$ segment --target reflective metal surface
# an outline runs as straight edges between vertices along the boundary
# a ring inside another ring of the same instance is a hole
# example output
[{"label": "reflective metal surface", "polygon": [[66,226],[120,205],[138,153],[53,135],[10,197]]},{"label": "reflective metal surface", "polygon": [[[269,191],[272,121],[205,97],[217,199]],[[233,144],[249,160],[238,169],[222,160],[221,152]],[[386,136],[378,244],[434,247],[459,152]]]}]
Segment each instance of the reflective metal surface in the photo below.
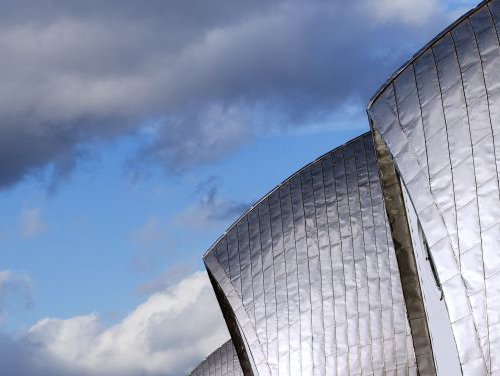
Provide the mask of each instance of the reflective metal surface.
[{"label": "reflective metal surface", "polygon": [[398,267],[384,205],[373,142],[370,134],[366,134],[334,150],[302,169],[266,196],[230,228],[205,255],[204,260],[211,277],[220,301],[222,310],[238,324],[228,324],[233,340],[239,336],[255,375],[416,375],[417,371]]},{"label": "reflective metal surface", "polygon": [[227,341],[227,342],[211,354],[190,373],[190,376],[244,376],[234,347],[232,341]]},{"label": "reflective metal surface", "polygon": [[402,284],[403,294],[405,299],[417,362],[419,372],[421,376],[436,376],[435,363],[424,302],[422,288],[419,277],[416,259],[416,254],[414,250],[409,220],[403,197],[401,186],[390,155],[378,132],[374,130],[374,141],[379,169],[382,190],[388,217]]},{"label": "reflective metal surface", "polygon": [[368,107],[372,128],[376,129],[391,155],[420,221],[442,288],[464,375],[500,375],[500,196],[498,167],[500,155],[500,48],[498,33],[500,26],[500,0],[482,2],[477,8],[458,21],[418,54],[383,87]]},{"label": "reflective metal surface", "polygon": [[[427,321],[431,339],[433,355],[435,362],[436,372],[438,376],[454,376],[462,374],[458,353],[442,292],[439,282],[439,278],[435,275],[428,248],[424,240],[423,232],[416,213],[405,189],[403,184],[402,188],[412,240],[414,253],[418,271],[418,275],[420,283]],[[415,342],[416,337],[412,330],[413,337]]]}]

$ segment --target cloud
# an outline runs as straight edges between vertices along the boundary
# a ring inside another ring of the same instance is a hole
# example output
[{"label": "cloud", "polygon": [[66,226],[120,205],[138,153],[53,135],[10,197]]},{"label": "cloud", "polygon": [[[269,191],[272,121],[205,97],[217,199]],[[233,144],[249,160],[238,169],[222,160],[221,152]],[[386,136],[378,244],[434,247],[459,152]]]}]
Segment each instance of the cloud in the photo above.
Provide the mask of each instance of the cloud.
[{"label": "cloud", "polygon": [[211,0],[194,2],[153,0],[146,3],[129,0],[72,2],[56,0],[50,2],[1,0],[3,12],[0,16],[0,47],[4,57],[0,63],[0,187],[6,188],[48,165],[54,180],[67,176],[96,140],[112,140],[129,135],[135,135],[155,123],[154,131],[137,156],[129,156],[135,166],[144,166],[153,161],[165,167],[168,172],[178,172],[222,157],[253,137],[272,128],[284,128],[319,123],[341,111],[346,102],[358,102],[361,113],[367,99],[395,68],[449,21],[446,12],[432,0],[426,0],[416,8],[411,2],[400,0],[369,2],[279,0],[275,1]]},{"label": "cloud", "polygon": [[141,245],[145,247],[153,245],[166,238],[168,228],[162,224],[158,217],[153,215],[149,217],[147,221],[136,231],[134,231],[132,235],[133,239]]},{"label": "cloud", "polygon": [[206,273],[196,272],[163,291],[155,293],[118,323],[110,327],[104,327],[98,315],[94,313],[65,319],[47,318],[40,320],[25,333],[17,338],[0,335],[0,362],[4,373],[8,375],[21,374],[28,376],[51,375],[82,375],[91,376],[118,375],[123,376],[142,375],[146,376],[161,375],[165,376],[186,374],[200,361],[229,337]]},{"label": "cloud", "polygon": [[[145,160],[163,164],[167,170],[178,173],[194,165],[201,165],[214,161],[235,149],[251,137],[248,127],[249,118],[236,107],[225,108],[220,105],[213,105],[207,108],[196,110],[192,113],[180,115],[169,120],[167,124],[159,129],[153,142],[145,147],[136,158],[136,163],[143,164]],[[197,125],[196,131],[193,130],[193,125]]]},{"label": "cloud", "polygon": [[20,272],[16,272],[9,270],[0,270],[0,325],[3,321],[7,320],[10,313],[18,309],[26,309],[34,305],[32,281],[27,274]]},{"label": "cloud", "polygon": [[131,265],[133,271],[141,273],[150,273],[157,263],[159,259],[164,259],[171,249],[176,247],[177,241],[168,223],[155,215],[151,215],[138,229],[131,230],[131,238],[137,249]]},{"label": "cloud", "polygon": [[440,12],[440,10],[438,2],[434,0],[421,0],[418,2],[411,0],[380,0],[375,2],[369,1],[366,1],[367,5],[373,9],[375,16],[383,22],[387,22],[391,20],[398,20],[405,24],[414,24],[418,26],[425,24],[429,17]]},{"label": "cloud", "polygon": [[193,271],[193,267],[188,264],[179,264],[169,268],[165,273],[158,278],[155,279],[142,284],[136,289],[136,292],[141,295],[148,295],[160,291],[164,290],[175,283],[177,283]]},{"label": "cloud", "polygon": [[197,229],[216,225],[222,222],[228,222],[235,219],[250,207],[250,204],[224,199],[219,196],[218,177],[213,176],[198,184],[195,194],[199,201],[194,205],[187,208],[176,217],[175,222],[179,225]]},{"label": "cloud", "polygon": [[33,238],[38,236],[47,230],[48,226],[43,217],[43,212],[41,208],[30,208],[22,211],[20,218],[20,233],[23,238]]}]

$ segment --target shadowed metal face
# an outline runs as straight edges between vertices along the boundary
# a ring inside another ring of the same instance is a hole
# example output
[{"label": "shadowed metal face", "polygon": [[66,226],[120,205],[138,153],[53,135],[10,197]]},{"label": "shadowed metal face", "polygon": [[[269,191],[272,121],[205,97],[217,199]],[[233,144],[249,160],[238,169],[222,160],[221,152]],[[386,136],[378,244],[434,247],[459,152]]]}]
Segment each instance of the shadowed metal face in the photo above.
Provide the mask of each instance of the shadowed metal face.
[{"label": "shadowed metal face", "polygon": [[500,374],[500,196],[498,166],[500,162],[500,0],[484,2],[449,28],[413,59],[384,86],[369,106],[368,111],[372,126],[380,136],[382,144],[390,154],[419,219],[443,292],[464,375]]},{"label": "shadowed metal face", "polygon": [[381,190],[375,153],[371,134],[366,134],[329,153],[302,169],[266,196],[230,228],[227,233],[205,254],[204,260],[219,298],[233,339],[243,344],[244,354],[254,373],[261,375],[330,375],[417,374],[415,359],[398,268]]}]

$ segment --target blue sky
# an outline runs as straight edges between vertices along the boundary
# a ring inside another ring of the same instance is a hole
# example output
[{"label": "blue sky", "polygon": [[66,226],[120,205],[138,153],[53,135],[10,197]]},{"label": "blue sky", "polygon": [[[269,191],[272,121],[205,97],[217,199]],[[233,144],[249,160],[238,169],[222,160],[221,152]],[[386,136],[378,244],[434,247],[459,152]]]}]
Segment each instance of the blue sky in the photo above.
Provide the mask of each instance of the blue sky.
[{"label": "blue sky", "polygon": [[[173,269],[189,272],[204,268],[200,257],[217,238],[245,208],[300,167],[330,149],[367,130],[366,126],[362,125],[356,129],[331,131],[325,130],[312,133],[297,132],[286,135],[272,135],[260,138],[243,147],[217,163],[195,169],[182,175],[165,177],[162,171],[153,170],[149,176],[133,181],[124,169],[123,162],[134,146],[134,140],[123,140],[96,152],[93,161],[88,161],[54,192],[48,192],[35,176],[3,193],[0,198],[3,213],[1,218],[3,261],[14,271],[29,274],[32,285],[32,301],[26,302],[24,296],[9,298],[7,304],[16,304],[15,311],[4,319],[3,327],[10,330],[33,325],[39,318],[48,316],[69,317],[83,313],[97,311],[118,319],[144,299],[139,287],[160,278]],[[233,202],[242,209],[228,213],[219,219],[195,218],[203,213],[197,211],[199,203],[212,187],[217,187],[217,199],[226,202]],[[39,222],[31,232],[22,229],[28,225],[22,222]],[[36,211],[35,219],[22,218],[31,211]],[[201,192],[197,192],[203,183],[209,183]]]},{"label": "blue sky", "polygon": [[[400,1],[360,2],[356,4],[290,1],[264,2],[211,2],[187,5],[180,2],[151,2],[147,8],[139,2],[95,1],[76,4],[27,2],[21,6],[13,1],[1,1],[7,10],[0,18],[0,47],[9,53],[1,65],[0,114],[0,345],[7,370],[22,369],[25,375],[172,375],[183,374],[228,337],[204,275],[201,256],[220,234],[253,202],[306,163],[368,129],[363,106],[389,75],[435,34],[476,2]],[[162,326],[169,328],[161,339],[161,360],[126,343],[148,343],[134,324],[150,320],[147,312],[163,313]],[[176,338],[186,331],[184,321],[200,315],[194,302],[176,301],[178,294],[191,294],[211,305],[200,330],[186,337],[189,343],[181,345]],[[102,361],[110,335],[125,344]],[[91,356],[80,356],[90,346],[97,349]],[[175,305],[185,307],[182,315],[174,312]],[[41,369],[34,360],[47,359]]]}]

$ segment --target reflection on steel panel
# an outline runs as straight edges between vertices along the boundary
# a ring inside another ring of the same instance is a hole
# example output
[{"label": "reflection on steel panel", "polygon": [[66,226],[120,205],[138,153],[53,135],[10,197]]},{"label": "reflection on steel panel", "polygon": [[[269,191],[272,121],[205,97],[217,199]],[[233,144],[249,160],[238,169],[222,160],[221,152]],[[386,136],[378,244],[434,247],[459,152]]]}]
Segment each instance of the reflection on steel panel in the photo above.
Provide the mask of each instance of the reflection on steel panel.
[{"label": "reflection on steel panel", "polygon": [[243,376],[243,372],[240,365],[234,346],[231,340],[229,340],[211,354],[190,373],[190,376]]},{"label": "reflection on steel panel", "polygon": [[405,206],[401,186],[393,163],[389,153],[384,146],[378,133],[374,130],[374,141],[381,180],[381,184],[397,260],[402,286],[403,293],[406,304],[419,373],[422,376],[436,376],[435,361],[432,346],[422,289],[418,272],[417,261],[412,242],[411,227]]},{"label": "reflection on steel panel", "polygon": [[407,64],[380,90],[368,107],[372,128],[377,131],[391,155],[419,218],[441,285],[458,351],[463,374],[470,375],[500,374],[500,196],[498,167],[500,155],[500,47],[499,39],[500,21],[500,1],[496,0],[482,3],[442,33]]},{"label": "reflection on steel panel", "polygon": [[385,210],[371,134],[365,134],[308,165],[284,182],[255,205],[228,230],[205,255],[204,259],[223,310],[233,339],[244,344],[244,355],[257,375],[417,375],[416,363],[395,253]]},{"label": "reflection on steel panel", "polygon": [[[412,238],[416,264],[418,269],[418,275],[421,287],[428,325],[431,335],[432,349],[438,376],[455,376],[461,374],[460,364],[457,350],[447,312],[443,299],[442,290],[439,283],[439,279],[435,273],[427,245],[425,243],[421,227],[407,192],[403,185],[404,204],[407,211],[407,216]],[[413,337],[415,343],[415,335],[412,330]]]}]

